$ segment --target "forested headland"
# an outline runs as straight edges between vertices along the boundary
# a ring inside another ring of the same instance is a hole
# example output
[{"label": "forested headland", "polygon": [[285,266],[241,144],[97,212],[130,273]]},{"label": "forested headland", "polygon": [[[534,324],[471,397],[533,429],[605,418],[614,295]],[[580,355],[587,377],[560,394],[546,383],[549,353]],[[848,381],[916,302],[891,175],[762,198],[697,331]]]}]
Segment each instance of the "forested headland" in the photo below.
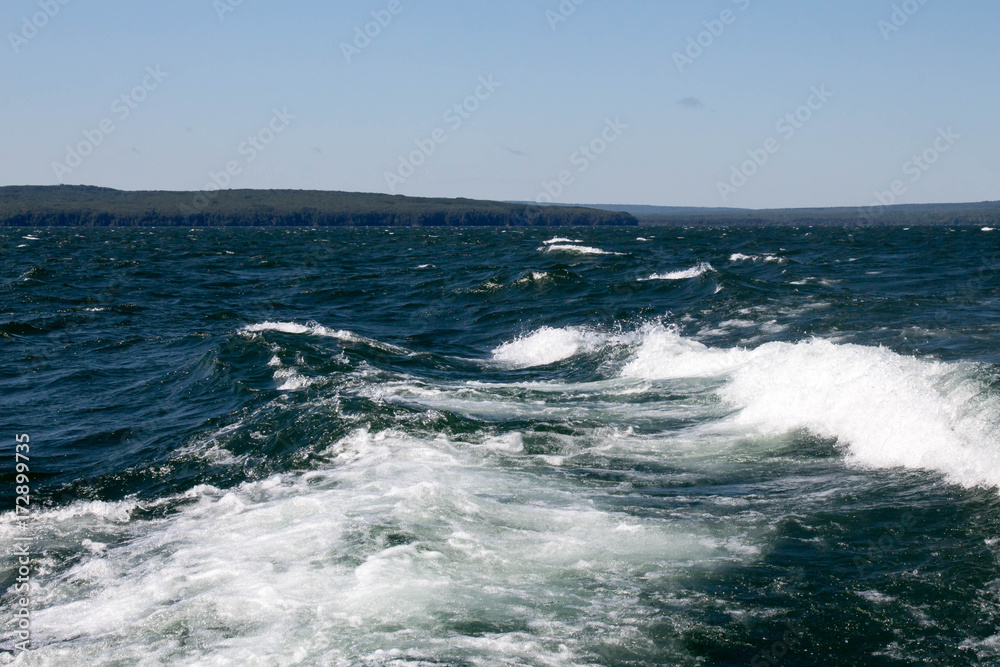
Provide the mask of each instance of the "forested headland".
[{"label": "forested headland", "polygon": [[277,190],[222,190],[213,192],[121,191],[102,187],[64,186],[0,186],[0,226],[26,227],[85,226],[145,227],[158,226],[238,227],[269,226],[408,226],[636,226],[639,220],[627,213],[568,206],[543,206],[465,199],[421,198],[374,194],[321,191]]}]

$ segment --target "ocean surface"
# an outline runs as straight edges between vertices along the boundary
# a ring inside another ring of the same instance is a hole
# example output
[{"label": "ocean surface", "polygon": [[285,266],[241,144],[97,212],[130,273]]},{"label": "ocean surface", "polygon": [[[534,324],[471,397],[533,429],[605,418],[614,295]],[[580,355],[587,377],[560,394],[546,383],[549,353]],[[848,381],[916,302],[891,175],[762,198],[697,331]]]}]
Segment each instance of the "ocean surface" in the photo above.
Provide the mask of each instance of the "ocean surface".
[{"label": "ocean surface", "polygon": [[[0,229],[0,462],[3,506],[0,516],[0,663],[47,666],[534,665],[1000,665],[1000,233],[969,228],[641,229]],[[14,651],[17,563],[9,545],[23,531],[31,538],[31,650]],[[15,518],[15,434],[30,434],[31,513],[22,530]]]}]

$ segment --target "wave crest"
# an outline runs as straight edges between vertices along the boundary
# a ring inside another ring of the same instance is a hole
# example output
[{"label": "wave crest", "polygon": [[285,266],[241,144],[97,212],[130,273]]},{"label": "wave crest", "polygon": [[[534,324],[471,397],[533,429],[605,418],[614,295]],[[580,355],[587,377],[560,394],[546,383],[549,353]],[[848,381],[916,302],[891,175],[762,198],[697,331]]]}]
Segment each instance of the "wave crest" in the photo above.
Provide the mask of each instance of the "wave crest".
[{"label": "wave crest", "polygon": [[641,280],[645,281],[662,280],[682,280],[696,278],[711,273],[717,272],[710,263],[703,262],[691,268],[664,274],[655,274]]}]

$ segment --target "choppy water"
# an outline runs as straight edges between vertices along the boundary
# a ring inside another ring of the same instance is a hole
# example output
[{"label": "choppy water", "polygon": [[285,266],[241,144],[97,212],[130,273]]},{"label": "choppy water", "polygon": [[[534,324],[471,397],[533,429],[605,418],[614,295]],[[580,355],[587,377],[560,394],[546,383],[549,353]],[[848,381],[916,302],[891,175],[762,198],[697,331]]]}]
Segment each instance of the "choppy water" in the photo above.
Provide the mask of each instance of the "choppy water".
[{"label": "choppy water", "polygon": [[[973,229],[849,230],[838,229],[642,230],[0,230],[0,368],[4,545],[14,536],[13,433],[31,433],[33,462],[33,650],[15,659],[21,665],[804,665],[1000,664],[1000,349],[1000,234]],[[15,609],[15,561],[6,554],[0,564],[4,632]]]}]

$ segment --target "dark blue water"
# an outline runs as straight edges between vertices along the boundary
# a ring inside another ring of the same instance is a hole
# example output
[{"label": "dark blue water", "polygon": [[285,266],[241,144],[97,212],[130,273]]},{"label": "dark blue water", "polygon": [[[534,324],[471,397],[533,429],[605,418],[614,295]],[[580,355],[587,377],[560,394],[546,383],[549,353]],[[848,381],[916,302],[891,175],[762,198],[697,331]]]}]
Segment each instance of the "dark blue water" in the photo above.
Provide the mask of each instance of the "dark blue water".
[{"label": "dark blue water", "polygon": [[[0,410],[4,545],[21,533],[15,520],[15,434],[31,434],[31,514],[23,529],[32,539],[31,651],[12,659],[19,665],[1000,665],[1000,347],[1000,234],[976,229],[637,229],[532,230],[167,229],[0,230]],[[16,559],[7,552],[1,562],[3,650],[14,651]]]}]

